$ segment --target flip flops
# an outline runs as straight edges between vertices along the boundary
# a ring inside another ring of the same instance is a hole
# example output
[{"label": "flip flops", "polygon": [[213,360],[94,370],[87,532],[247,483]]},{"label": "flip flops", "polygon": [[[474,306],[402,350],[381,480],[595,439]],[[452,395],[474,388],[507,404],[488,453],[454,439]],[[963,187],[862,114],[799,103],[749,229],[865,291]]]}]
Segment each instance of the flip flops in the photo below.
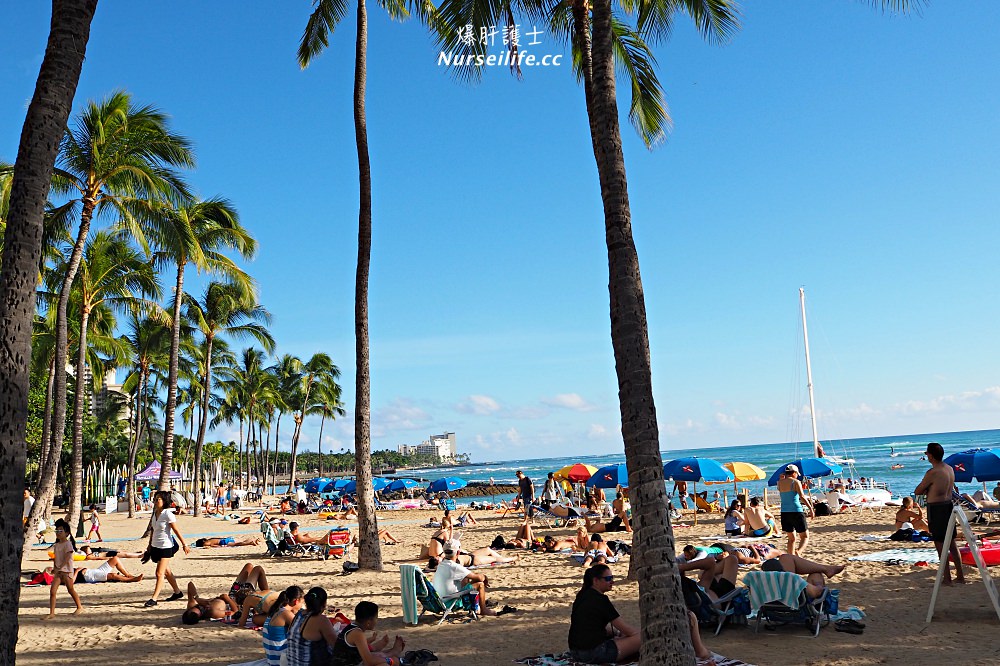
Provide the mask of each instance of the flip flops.
[{"label": "flip flops", "polygon": [[500,610],[496,612],[497,616],[503,615],[511,613],[515,613],[519,612],[519,609],[508,605],[504,605]]},{"label": "flip flops", "polygon": [[438,657],[430,650],[422,649],[415,651],[408,651],[401,658],[400,663],[406,666],[425,666],[431,662],[435,661],[439,661]]},{"label": "flip flops", "polygon": [[835,631],[858,635],[863,634],[866,625],[862,622],[849,618],[845,618],[835,622]]}]

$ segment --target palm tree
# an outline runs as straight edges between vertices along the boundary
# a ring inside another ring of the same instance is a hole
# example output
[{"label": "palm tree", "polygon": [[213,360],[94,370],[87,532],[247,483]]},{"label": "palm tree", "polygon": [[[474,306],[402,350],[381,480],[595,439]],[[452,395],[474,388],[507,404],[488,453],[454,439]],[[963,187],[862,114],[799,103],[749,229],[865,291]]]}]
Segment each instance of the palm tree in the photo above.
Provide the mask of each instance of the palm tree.
[{"label": "palm tree", "polygon": [[83,432],[84,398],[87,393],[87,341],[88,323],[92,312],[101,306],[110,311],[140,308],[144,297],[159,298],[160,288],[157,277],[139,252],[131,246],[122,232],[101,231],[89,240],[82,255],[74,289],[78,298],[79,318],[78,352],[73,417],[72,461],[70,497],[68,520],[71,525],[76,525],[80,517],[83,474]]},{"label": "palm tree", "polygon": [[[202,397],[201,412],[194,459],[195,473],[194,482],[196,493],[201,491],[201,462],[209,411],[209,402],[212,386],[212,367],[213,347],[219,335],[226,335],[239,339],[252,338],[259,342],[269,353],[274,347],[274,339],[265,327],[270,321],[270,313],[257,303],[256,293],[245,290],[246,284],[212,282],[206,288],[200,300],[187,296],[186,301],[187,315],[203,335],[204,373],[202,379]],[[194,515],[200,515],[201,503],[197,501]]]},{"label": "palm tree", "polygon": [[[355,434],[359,489],[358,496],[360,547],[358,565],[364,569],[382,571],[381,552],[374,503],[374,495],[369,482],[362,486],[363,479],[371,479],[370,402],[370,374],[368,320],[368,293],[372,232],[371,170],[367,134],[366,102],[368,21],[365,0],[357,0],[357,16],[354,91],[354,117],[360,187],[358,251],[355,292],[356,376]],[[299,45],[298,62],[303,69],[328,46],[329,36],[348,10],[346,0],[314,0],[315,8],[308,21]],[[393,19],[402,19],[408,16],[407,5],[421,20],[430,17],[431,4],[427,1],[380,0],[381,4]],[[295,460],[293,444],[293,474]]]},{"label": "palm tree", "polygon": [[[193,166],[194,160],[187,140],[168,131],[166,116],[154,107],[136,107],[127,93],[118,91],[99,103],[89,103],[72,129],[65,131],[60,148],[56,174],[80,195],[67,206],[66,211],[80,205],[80,222],[59,293],[56,320],[57,337],[55,367],[66,367],[66,307],[92,221],[104,211],[114,210],[133,228],[130,205],[136,201],[155,201],[187,197],[187,188],[173,168]],[[47,509],[54,493],[58,458],[50,458],[42,476],[37,504],[41,504],[40,510]],[[61,423],[65,416],[66,381],[57,372],[54,390],[53,423]],[[61,430],[52,426],[52,450],[60,450],[63,437]]]},{"label": "palm tree", "polygon": [[346,414],[341,401],[341,388],[333,375],[328,374],[321,377],[315,386],[312,402],[306,414],[315,415],[321,415],[321,423],[319,432],[318,445],[319,464],[318,475],[323,476],[322,438],[326,417],[334,419],[338,416],[342,416]]},{"label": "palm tree", "polygon": [[171,345],[164,426],[164,436],[159,487],[164,490],[169,487],[168,477],[173,455],[173,443],[178,377],[178,357],[180,345],[180,324],[185,268],[192,263],[198,270],[227,277],[230,281],[240,283],[248,290],[252,290],[252,279],[219,250],[226,248],[234,249],[246,259],[252,258],[256,250],[256,241],[240,224],[236,211],[228,201],[219,198],[202,201],[192,201],[175,206],[156,203],[137,207],[140,219],[139,227],[155,249],[154,260],[156,265],[172,265],[176,267],[176,276],[173,304]]},{"label": "palm tree", "polygon": [[297,468],[297,456],[298,444],[304,417],[310,404],[310,398],[316,383],[323,381],[323,376],[339,377],[339,370],[328,355],[323,353],[316,353],[302,367],[298,382],[298,388],[293,409],[293,418],[295,422],[291,446],[291,465],[289,486],[294,485]]},{"label": "palm tree", "polygon": [[277,418],[275,424],[275,450],[274,467],[272,473],[272,493],[276,483],[278,454],[280,439],[280,423],[282,415],[289,411],[293,411],[292,405],[299,404],[295,396],[299,386],[303,365],[300,359],[290,354],[285,354],[273,365],[268,368],[268,372],[275,377],[278,388],[278,394],[275,398],[274,402],[277,413]]}]

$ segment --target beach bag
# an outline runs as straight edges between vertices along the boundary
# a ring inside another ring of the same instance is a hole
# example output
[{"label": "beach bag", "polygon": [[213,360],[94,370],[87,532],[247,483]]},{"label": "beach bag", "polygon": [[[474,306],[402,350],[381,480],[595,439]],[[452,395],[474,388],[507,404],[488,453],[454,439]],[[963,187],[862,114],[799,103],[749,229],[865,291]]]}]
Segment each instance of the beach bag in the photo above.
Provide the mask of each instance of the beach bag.
[{"label": "beach bag", "polygon": [[914,530],[910,528],[904,529],[899,529],[889,537],[890,540],[897,541],[912,542],[913,538]]},{"label": "beach bag", "polygon": [[32,577],[27,585],[30,586],[51,585],[53,579],[53,575],[45,572],[38,572]]},{"label": "beach bag", "polygon": [[826,502],[817,502],[814,507],[814,513],[816,517],[823,516],[828,516],[833,515],[829,506]]}]

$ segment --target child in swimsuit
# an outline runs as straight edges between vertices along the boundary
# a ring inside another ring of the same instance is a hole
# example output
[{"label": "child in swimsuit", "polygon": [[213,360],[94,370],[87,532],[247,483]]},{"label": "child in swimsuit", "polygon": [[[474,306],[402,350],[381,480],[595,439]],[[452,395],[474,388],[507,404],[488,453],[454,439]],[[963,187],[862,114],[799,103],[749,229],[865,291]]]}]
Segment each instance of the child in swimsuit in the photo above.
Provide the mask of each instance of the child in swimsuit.
[{"label": "child in swimsuit", "polygon": [[92,535],[96,532],[98,538],[97,541],[99,542],[103,541],[100,531],[100,521],[96,504],[90,504],[90,515],[89,519],[91,523],[90,529],[88,535],[88,541],[91,540]]}]

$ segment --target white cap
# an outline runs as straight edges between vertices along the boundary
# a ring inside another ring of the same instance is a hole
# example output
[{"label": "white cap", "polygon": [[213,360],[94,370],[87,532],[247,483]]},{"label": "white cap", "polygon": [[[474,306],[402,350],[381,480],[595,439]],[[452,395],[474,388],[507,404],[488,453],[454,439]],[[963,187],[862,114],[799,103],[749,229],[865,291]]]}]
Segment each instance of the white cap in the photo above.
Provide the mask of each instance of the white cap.
[{"label": "white cap", "polygon": [[785,473],[799,473],[799,469],[796,465],[792,464],[788,464],[785,468]]},{"label": "white cap", "polygon": [[449,553],[456,552],[456,553],[460,551],[460,543],[458,539],[453,539],[445,542],[443,549],[444,553]]}]

